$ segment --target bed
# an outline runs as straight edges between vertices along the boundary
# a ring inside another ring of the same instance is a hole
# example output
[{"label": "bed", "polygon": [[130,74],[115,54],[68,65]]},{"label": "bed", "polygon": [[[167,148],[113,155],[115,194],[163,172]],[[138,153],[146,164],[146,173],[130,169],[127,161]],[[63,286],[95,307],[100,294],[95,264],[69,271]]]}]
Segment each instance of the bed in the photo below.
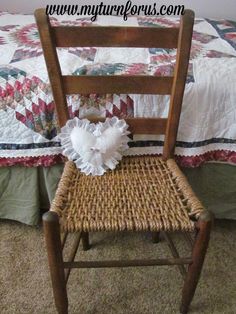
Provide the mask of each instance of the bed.
[{"label": "bed", "polygon": [[[0,16],[0,163],[0,218],[14,219],[29,224],[37,224],[40,216],[40,208],[47,208],[52,198],[63,167],[63,158],[57,136],[59,129],[57,124],[52,95],[43,56],[33,15],[10,14],[1,11]],[[176,158],[196,192],[206,206],[215,212],[218,218],[236,218],[236,155],[236,22],[232,21],[196,18],[195,22],[190,62],[177,141]],[[64,74],[89,75],[135,75],[169,75],[173,70],[173,57],[176,51],[152,48],[148,49],[116,48],[95,48],[60,48],[58,52],[62,60],[62,69]],[[152,117],[156,116],[165,117],[168,104],[168,96],[134,95],[74,95],[67,100],[71,117],[75,116],[84,117],[89,115],[129,117],[136,116]],[[163,144],[163,138],[141,135],[132,139],[127,154],[160,154]],[[129,17],[125,25],[136,26],[166,27],[178,24],[178,18],[140,17]],[[62,17],[52,17],[53,25],[76,25],[87,26],[92,23],[89,17]],[[124,23],[120,17],[107,16],[97,18],[96,25],[120,25]]]}]

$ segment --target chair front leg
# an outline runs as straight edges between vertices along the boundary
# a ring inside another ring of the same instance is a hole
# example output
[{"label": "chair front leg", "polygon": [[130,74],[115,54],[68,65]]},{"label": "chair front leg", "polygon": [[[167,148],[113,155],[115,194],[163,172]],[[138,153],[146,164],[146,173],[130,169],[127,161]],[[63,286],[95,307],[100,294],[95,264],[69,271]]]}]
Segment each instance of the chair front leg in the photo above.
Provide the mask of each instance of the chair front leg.
[{"label": "chair front leg", "polygon": [[65,277],[63,264],[62,247],[61,243],[60,232],[59,219],[57,213],[50,211],[43,215],[43,224],[47,251],[50,271],[52,284],[55,303],[57,310],[59,314],[68,314],[68,302]]},{"label": "chair front leg", "polygon": [[192,254],[192,258],[193,262],[189,266],[182,293],[182,299],[180,309],[180,313],[185,314],[188,312],[189,306],[192,300],[198,283],[202,268],[205,256],[207,250],[210,237],[210,234],[213,222],[213,216],[209,211],[204,211],[200,216],[196,224],[197,232],[193,248]]}]

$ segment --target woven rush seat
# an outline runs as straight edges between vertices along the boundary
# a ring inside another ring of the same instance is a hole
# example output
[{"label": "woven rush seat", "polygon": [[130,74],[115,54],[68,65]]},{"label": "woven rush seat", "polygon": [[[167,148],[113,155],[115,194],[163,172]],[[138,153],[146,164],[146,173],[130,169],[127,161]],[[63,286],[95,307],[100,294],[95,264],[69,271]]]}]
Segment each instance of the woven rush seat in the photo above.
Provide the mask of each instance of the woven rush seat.
[{"label": "woven rush seat", "polygon": [[64,231],[121,231],[125,230],[140,231],[148,230],[153,231],[170,231],[179,230],[190,231],[194,230],[194,224],[190,217],[199,215],[203,209],[201,204],[194,194],[186,179],[180,171],[177,165],[173,159],[165,161],[158,157],[154,156],[136,157],[124,157],[119,166],[113,171],[108,171],[104,176],[87,176],[83,174],[76,168],[74,163],[70,161],[66,163],[62,177],[54,200],[52,204],[51,210],[57,212],[60,218],[60,225]]}]

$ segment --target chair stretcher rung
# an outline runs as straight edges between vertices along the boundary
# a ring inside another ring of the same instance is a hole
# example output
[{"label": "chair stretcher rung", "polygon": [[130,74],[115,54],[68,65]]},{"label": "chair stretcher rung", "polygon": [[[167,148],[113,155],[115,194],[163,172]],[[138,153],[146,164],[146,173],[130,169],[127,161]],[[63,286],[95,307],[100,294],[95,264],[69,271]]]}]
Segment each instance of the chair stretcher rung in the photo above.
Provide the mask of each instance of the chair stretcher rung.
[{"label": "chair stretcher rung", "polygon": [[64,262],[63,264],[65,269],[66,268],[96,268],[117,267],[132,267],[141,266],[172,265],[191,264],[193,259],[189,258],[176,258],[174,259],[164,259],[142,260],[132,260],[126,261],[120,260],[98,261],[84,261]]}]

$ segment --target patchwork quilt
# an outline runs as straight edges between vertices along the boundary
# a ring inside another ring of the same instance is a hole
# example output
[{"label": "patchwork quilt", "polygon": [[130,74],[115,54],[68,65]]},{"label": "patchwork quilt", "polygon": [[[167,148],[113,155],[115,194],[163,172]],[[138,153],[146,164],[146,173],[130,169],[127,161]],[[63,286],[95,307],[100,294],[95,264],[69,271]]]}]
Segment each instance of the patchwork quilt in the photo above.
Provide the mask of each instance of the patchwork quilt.
[{"label": "patchwork quilt", "polygon": [[[55,107],[48,78],[37,29],[33,15],[11,14],[0,11],[0,165],[48,166],[62,161],[60,145],[57,135],[59,130],[56,120]],[[196,19],[195,21],[190,62],[176,147],[176,158],[181,165],[195,167],[207,161],[217,161],[236,164],[236,22],[224,20]],[[80,48],[58,49],[63,74],[86,75],[135,75],[170,75],[173,71],[174,64],[175,50],[171,49],[115,48],[94,48]],[[137,117],[166,117],[168,108],[168,96],[144,95],[71,95],[68,99],[68,106],[71,117],[77,116],[84,117],[88,114],[95,113],[100,116]],[[131,17],[125,22],[119,17],[106,17],[97,18],[96,25],[112,25],[170,27],[179,23],[178,18]],[[163,146],[163,136],[135,136],[126,154],[160,154]],[[52,24],[57,25],[78,25],[85,26],[92,23],[89,17],[61,17],[52,17]]]}]

